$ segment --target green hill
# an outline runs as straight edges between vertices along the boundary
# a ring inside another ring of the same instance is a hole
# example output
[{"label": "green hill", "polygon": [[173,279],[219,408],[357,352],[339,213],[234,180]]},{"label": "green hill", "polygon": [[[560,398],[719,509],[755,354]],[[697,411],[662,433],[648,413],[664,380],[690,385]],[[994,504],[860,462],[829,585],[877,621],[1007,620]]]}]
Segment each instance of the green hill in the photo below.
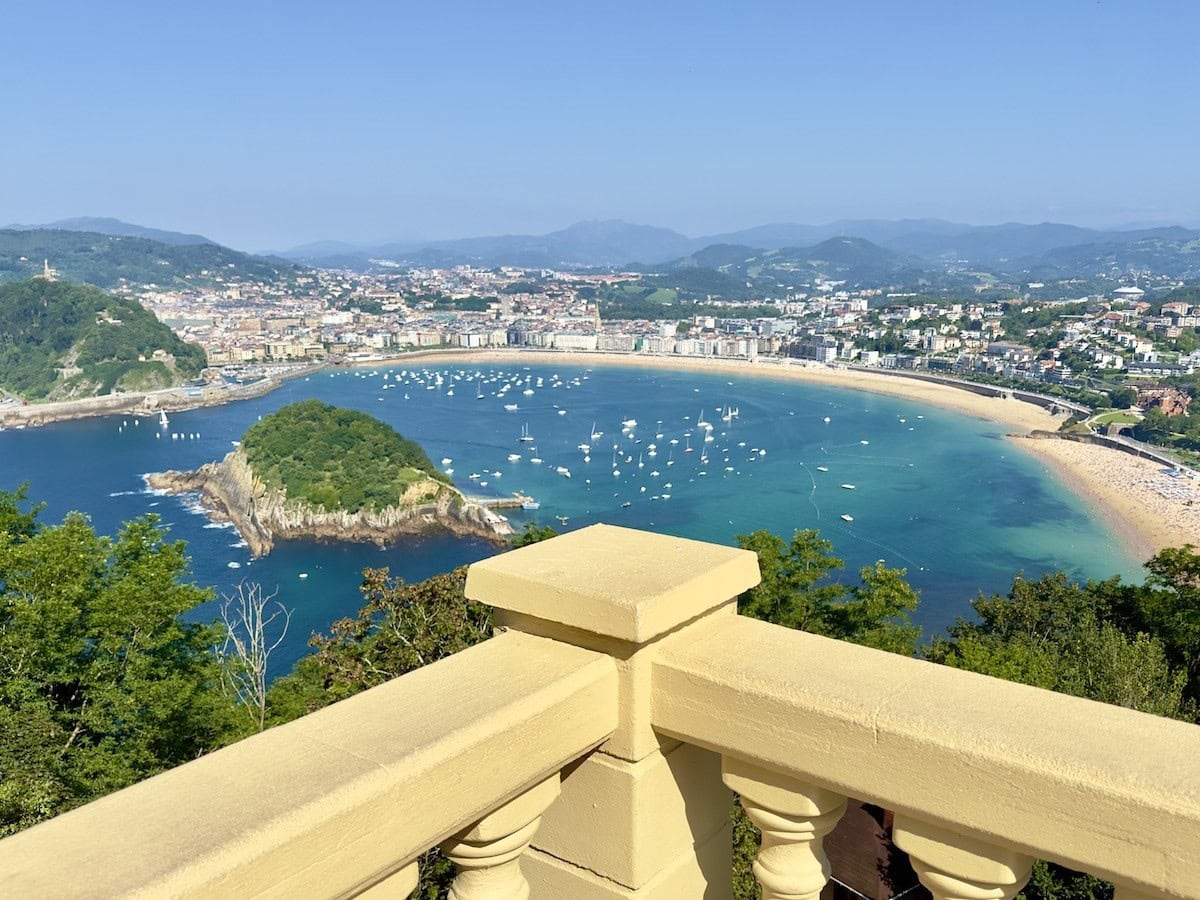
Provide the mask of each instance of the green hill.
[{"label": "green hill", "polygon": [[33,279],[23,282],[0,285],[0,387],[28,399],[68,399],[106,394],[113,390],[147,390],[174,386],[198,375],[206,363],[203,348],[183,341],[136,301],[117,297],[92,286]]},{"label": "green hill", "polygon": [[297,500],[332,511],[341,509],[351,513],[364,509],[381,509],[396,504],[408,488],[426,478],[447,482],[418,444],[401,436],[393,428],[365,413],[336,407],[314,399],[285,406],[255,423],[245,434],[240,445],[256,475],[269,487],[286,489],[288,500]]},{"label": "green hill", "polygon": [[26,279],[42,272],[45,259],[62,278],[110,288],[126,283],[143,285],[154,284],[162,287],[211,286],[237,281],[285,281],[300,270],[291,263],[248,255],[213,243],[171,244],[139,237],[50,229],[20,230],[0,229],[0,282]]}]

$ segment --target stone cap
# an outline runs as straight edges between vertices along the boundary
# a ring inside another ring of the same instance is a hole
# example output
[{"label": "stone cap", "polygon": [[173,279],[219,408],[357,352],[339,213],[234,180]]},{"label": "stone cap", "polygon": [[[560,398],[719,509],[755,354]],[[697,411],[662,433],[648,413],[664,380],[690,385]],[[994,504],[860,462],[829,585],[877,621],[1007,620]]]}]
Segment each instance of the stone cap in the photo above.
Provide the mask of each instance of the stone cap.
[{"label": "stone cap", "polygon": [[496,607],[634,643],[646,642],[724,604],[760,582],[757,558],[752,551],[603,524],[597,524],[470,565],[466,585],[467,597]]}]

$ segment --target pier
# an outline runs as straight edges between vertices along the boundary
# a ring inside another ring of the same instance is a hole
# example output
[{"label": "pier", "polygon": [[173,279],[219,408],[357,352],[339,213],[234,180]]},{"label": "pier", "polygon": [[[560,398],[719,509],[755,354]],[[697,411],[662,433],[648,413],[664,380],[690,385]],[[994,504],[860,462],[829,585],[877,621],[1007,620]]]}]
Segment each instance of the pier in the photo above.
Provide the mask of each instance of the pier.
[{"label": "pier", "polygon": [[468,499],[472,502],[489,509],[517,509],[522,508],[524,504],[536,502],[533,497],[517,492],[509,497],[469,497]]}]

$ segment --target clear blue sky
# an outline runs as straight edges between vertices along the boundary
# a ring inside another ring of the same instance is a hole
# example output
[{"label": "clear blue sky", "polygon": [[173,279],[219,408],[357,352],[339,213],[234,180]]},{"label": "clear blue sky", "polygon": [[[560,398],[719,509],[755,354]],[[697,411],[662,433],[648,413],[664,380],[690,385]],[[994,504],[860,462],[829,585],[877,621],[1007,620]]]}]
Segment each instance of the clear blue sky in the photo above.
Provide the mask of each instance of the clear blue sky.
[{"label": "clear blue sky", "polygon": [[6,8],[0,70],[5,128],[0,145],[0,222],[32,223],[79,215],[110,215],[147,225],[193,231],[244,249],[280,248],[315,239],[363,240],[547,231],[584,218],[622,218],[700,234],[774,221],[824,222],[838,218],[936,216],[971,222],[1056,220],[1085,224],[1200,221],[1200,3],[1060,0],[720,3],[329,2],[67,3],[45,0]]}]

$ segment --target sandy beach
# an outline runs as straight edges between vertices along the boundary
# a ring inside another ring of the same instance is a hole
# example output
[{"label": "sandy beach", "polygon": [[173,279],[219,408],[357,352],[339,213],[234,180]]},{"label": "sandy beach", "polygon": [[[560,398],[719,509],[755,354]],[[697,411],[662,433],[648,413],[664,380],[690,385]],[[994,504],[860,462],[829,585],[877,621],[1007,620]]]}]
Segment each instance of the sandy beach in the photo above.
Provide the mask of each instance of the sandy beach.
[{"label": "sandy beach", "polygon": [[1059,440],[1018,439],[1014,444],[1043,462],[1048,470],[1089,503],[1126,545],[1135,557],[1143,561],[1161,549],[1190,543],[1200,545],[1200,479],[1169,476],[1161,464],[1107,447]]}]

